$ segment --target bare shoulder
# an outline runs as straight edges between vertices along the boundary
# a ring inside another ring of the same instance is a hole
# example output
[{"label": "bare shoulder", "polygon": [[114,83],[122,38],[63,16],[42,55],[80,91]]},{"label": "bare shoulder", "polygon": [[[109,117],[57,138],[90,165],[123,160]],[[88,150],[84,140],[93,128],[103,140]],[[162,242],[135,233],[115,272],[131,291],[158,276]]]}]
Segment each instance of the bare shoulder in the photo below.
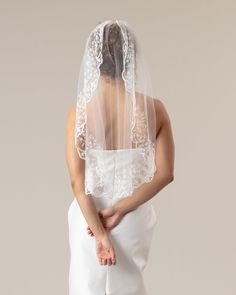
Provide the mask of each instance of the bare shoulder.
[{"label": "bare shoulder", "polygon": [[158,98],[156,98],[155,97],[154,102],[155,107],[158,120],[161,124],[162,126],[164,123],[168,123],[170,120],[168,112],[166,107],[162,100]]}]

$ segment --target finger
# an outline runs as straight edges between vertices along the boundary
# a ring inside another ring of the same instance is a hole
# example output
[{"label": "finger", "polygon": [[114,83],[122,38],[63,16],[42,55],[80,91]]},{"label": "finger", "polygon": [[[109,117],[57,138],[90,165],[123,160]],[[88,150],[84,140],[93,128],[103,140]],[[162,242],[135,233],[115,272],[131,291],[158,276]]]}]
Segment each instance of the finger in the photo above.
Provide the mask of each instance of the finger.
[{"label": "finger", "polygon": [[108,207],[103,209],[100,211],[100,212],[103,217],[108,217],[113,215],[114,214],[114,210],[110,207]]},{"label": "finger", "polygon": [[116,256],[114,248],[112,248],[111,251],[111,258],[112,264],[116,264]]},{"label": "finger", "polygon": [[94,236],[92,232],[87,234],[91,235],[89,236]]},{"label": "finger", "polygon": [[104,228],[106,228],[105,218],[104,220],[102,217],[101,221]]},{"label": "finger", "polygon": [[87,230],[87,232],[89,235],[93,232],[91,230]]},{"label": "finger", "polygon": [[102,213],[100,212],[99,211],[98,215],[100,219],[103,219],[104,218]]},{"label": "finger", "polygon": [[111,262],[114,266],[116,263],[116,257],[114,256],[112,257],[111,258]]},{"label": "finger", "polygon": [[104,223],[104,227],[108,229],[110,229],[112,225],[112,222],[108,221],[110,220],[105,220]]},{"label": "finger", "polygon": [[111,259],[109,257],[108,262],[109,267],[112,263]]}]

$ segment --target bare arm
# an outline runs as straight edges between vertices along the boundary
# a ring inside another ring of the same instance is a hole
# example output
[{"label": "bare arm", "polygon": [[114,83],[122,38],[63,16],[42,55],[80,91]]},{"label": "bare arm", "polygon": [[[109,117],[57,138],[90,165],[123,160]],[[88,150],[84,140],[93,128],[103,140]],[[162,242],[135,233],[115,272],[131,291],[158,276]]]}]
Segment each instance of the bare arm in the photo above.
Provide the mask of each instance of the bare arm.
[{"label": "bare arm", "polygon": [[84,189],[84,175],[85,161],[79,157],[79,156],[74,143],[74,138],[75,118],[76,110],[75,105],[70,111],[67,119],[66,132],[66,157],[70,178],[72,189],[87,223],[92,230],[95,236],[99,239],[106,235],[106,231],[100,219],[95,205],[91,195],[86,195]]},{"label": "bare arm", "polygon": [[117,211],[122,215],[126,214],[128,212],[133,210],[153,197],[174,179],[174,142],[171,125],[170,119],[166,110],[162,102],[158,100],[156,102],[158,129],[156,151],[156,162],[157,170],[151,182],[145,183],[135,190],[133,194],[118,201],[114,206]]}]

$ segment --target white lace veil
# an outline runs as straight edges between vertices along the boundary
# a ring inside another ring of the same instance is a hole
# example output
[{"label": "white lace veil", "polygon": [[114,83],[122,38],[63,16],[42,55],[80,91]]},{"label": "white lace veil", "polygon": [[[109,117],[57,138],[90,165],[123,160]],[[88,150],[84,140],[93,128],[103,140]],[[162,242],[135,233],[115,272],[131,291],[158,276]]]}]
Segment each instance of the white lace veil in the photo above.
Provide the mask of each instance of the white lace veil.
[{"label": "white lace veil", "polygon": [[85,172],[85,193],[96,196],[121,197],[131,195],[134,190],[143,183],[151,181],[156,168],[155,161],[156,125],[156,118],[150,78],[137,37],[126,22],[121,20],[108,20],[98,24],[90,34],[86,43],[79,76],[76,113],[75,140],[76,148],[80,157],[85,160],[86,167]]}]

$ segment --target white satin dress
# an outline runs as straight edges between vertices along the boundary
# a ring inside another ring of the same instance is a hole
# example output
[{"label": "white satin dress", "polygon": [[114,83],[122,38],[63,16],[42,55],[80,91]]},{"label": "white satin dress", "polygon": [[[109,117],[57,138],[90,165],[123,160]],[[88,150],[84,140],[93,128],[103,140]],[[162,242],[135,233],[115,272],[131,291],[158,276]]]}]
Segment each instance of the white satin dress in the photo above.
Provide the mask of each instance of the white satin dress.
[{"label": "white satin dress", "polygon": [[[69,241],[70,249],[69,284],[69,295],[147,295],[142,273],[147,263],[154,229],[157,222],[157,216],[151,200],[147,201],[136,209],[126,214],[117,226],[107,232],[110,237],[116,253],[116,265],[100,265],[96,253],[96,249],[95,238],[87,234],[87,223],[80,209],[77,199],[74,198],[68,209]],[[130,150],[113,150],[105,151],[104,159],[106,170],[106,183],[107,187],[113,187],[113,194],[111,197],[105,196],[92,195],[96,206],[98,210],[112,205],[119,199],[119,195],[114,193],[114,179],[112,176],[112,164],[115,159],[119,164],[118,169],[122,169],[123,165],[129,165],[128,160],[133,158],[126,154],[135,152],[135,150]],[[88,179],[88,186],[93,186],[93,179]]]}]

